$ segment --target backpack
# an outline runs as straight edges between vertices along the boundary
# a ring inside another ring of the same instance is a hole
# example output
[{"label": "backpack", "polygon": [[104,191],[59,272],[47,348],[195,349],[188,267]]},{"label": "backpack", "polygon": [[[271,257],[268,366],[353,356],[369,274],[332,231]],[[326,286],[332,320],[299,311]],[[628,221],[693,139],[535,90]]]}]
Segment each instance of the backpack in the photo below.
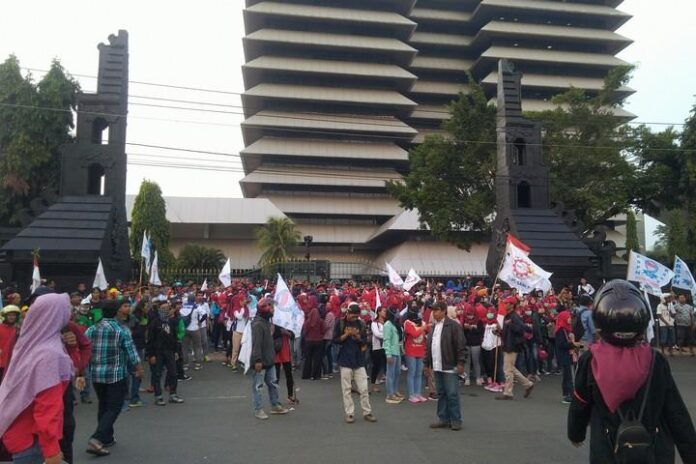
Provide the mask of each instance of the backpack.
[{"label": "backpack", "polygon": [[585,334],[585,330],[584,326],[582,322],[582,315],[589,309],[585,308],[576,313],[572,328],[573,333],[576,341],[580,341]]},{"label": "backpack", "polygon": [[617,408],[617,412],[621,421],[617,430],[614,442],[614,452],[617,462],[621,464],[649,464],[654,463],[653,437],[651,433],[643,424],[642,420],[650,389],[653,375],[656,353],[653,353],[653,357],[640,409],[637,418],[634,411],[630,410],[625,414],[621,411],[621,407]]}]

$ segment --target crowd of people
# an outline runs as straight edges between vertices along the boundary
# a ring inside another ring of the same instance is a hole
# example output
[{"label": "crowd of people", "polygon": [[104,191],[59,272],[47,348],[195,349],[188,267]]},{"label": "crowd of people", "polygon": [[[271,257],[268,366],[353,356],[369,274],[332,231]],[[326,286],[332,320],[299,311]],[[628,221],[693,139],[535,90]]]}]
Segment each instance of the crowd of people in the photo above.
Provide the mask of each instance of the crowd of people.
[{"label": "crowd of people", "polygon": [[[143,407],[142,394],[152,394],[154,406],[183,404],[178,385],[212,362],[214,351],[223,354],[225,367],[250,372],[253,415],[262,421],[269,418],[263,406],[262,389],[267,388],[271,414],[282,415],[299,403],[295,375],[308,382],[340,378],[345,423],[355,423],[354,393],[358,394],[363,420],[376,423],[371,404],[384,389],[384,401],[390,406],[437,402],[437,420],[430,426],[435,429],[462,430],[459,387],[487,389],[498,400],[513,401],[515,383],[522,388],[522,398],[529,398],[537,382],[550,375],[562,376],[560,402],[572,405],[575,416],[587,418],[592,393],[577,382],[588,377],[586,354],[605,344],[594,306],[596,289],[584,279],[557,292],[539,290],[524,295],[500,285],[468,279],[459,281],[423,282],[409,290],[379,283],[290,282],[290,290],[305,318],[300,335],[273,323],[274,285],[237,279],[229,286],[202,287],[194,282],[179,282],[159,287],[139,287],[136,283],[119,284],[105,291],[80,285],[69,295],[56,293],[55,285],[41,286],[25,299],[16,291],[6,288],[0,335],[0,435],[7,451],[19,462],[72,463],[73,409],[76,404],[98,401],[97,424],[85,451],[96,456],[107,456],[115,442],[113,426],[123,409]],[[690,352],[693,357],[694,310],[684,297],[665,294],[656,310],[660,346],[665,353]],[[282,371],[286,382],[287,398],[281,401],[278,383]],[[247,357],[243,354],[245,331],[252,335]],[[583,436],[586,425],[573,428],[575,437]],[[646,346],[642,333],[633,342]],[[632,400],[637,390],[618,399]],[[680,453],[691,452],[677,441]],[[682,437],[694,431],[686,424]]]}]

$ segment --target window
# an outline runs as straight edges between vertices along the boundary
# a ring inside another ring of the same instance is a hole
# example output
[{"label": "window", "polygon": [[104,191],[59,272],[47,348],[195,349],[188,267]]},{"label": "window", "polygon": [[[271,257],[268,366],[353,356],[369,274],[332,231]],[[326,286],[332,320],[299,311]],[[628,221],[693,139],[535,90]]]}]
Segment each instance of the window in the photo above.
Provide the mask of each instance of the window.
[{"label": "window", "polygon": [[94,163],[88,167],[87,194],[90,195],[98,195],[103,196],[106,191],[106,185],[105,170],[100,164]]},{"label": "window", "polygon": [[100,117],[95,119],[93,123],[92,128],[91,140],[92,144],[109,144],[109,125],[107,121],[103,118]]},{"label": "window", "polygon": [[531,188],[530,184],[526,181],[521,181],[517,186],[517,208],[531,208]]},{"label": "window", "polygon": [[521,138],[517,138],[514,142],[513,161],[516,165],[521,166],[525,165],[526,151],[526,145],[525,140]]}]

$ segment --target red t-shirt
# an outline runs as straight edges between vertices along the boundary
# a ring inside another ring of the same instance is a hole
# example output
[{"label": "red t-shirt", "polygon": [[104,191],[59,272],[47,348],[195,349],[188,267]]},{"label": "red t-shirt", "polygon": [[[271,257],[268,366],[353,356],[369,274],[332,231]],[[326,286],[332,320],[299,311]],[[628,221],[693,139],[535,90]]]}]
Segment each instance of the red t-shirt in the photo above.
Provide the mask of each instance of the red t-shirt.
[{"label": "red t-shirt", "polygon": [[18,331],[14,325],[9,325],[4,323],[0,325],[0,368],[5,369],[8,367],[10,356],[17,339]]},{"label": "red t-shirt", "polygon": [[2,439],[9,453],[18,453],[31,447],[37,438],[44,457],[50,457],[60,453],[59,441],[63,435],[63,414],[64,408],[63,397],[65,390],[70,384],[66,381],[49,388],[39,393],[34,400],[15,420],[5,433]]},{"label": "red t-shirt", "polygon": [[425,354],[426,343],[427,325],[423,324],[419,328],[413,321],[407,320],[404,325],[405,338],[404,347],[405,355],[410,357],[423,358]]}]

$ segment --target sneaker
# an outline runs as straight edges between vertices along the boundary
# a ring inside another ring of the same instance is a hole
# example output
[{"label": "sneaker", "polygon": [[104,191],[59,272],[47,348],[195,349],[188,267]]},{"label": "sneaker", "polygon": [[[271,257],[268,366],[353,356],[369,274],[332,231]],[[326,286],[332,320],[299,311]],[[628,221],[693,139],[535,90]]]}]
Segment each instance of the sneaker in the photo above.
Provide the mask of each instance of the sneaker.
[{"label": "sneaker", "polygon": [[458,431],[462,430],[462,426],[461,422],[453,422],[450,428],[453,431]]},{"label": "sneaker", "polygon": [[328,380],[331,378],[327,375],[322,375],[321,378],[321,380]]},{"label": "sneaker", "polygon": [[402,372],[403,371],[408,371],[408,367],[403,365],[401,367]]},{"label": "sneaker", "polygon": [[403,400],[404,398],[405,400],[405,396],[398,392],[397,392],[393,395],[396,397]]},{"label": "sneaker", "polygon": [[488,385],[484,387],[485,390],[493,392],[498,387],[498,383],[494,382],[493,382]]},{"label": "sneaker", "polygon": [[187,375],[182,376],[184,377],[177,379],[183,381],[187,381],[192,379],[192,377]]},{"label": "sneaker", "polygon": [[464,386],[470,386],[471,384],[471,383],[470,379],[467,378],[464,382]]},{"label": "sneaker", "polygon": [[372,414],[371,413],[363,416],[364,420],[368,422],[377,422],[377,421],[376,417]]},{"label": "sneaker", "polygon": [[345,422],[351,424],[355,422],[355,420],[354,415],[350,414],[345,416]]},{"label": "sneaker", "polygon": [[86,451],[89,454],[99,457],[107,456],[111,453],[103,447],[104,446],[97,440],[92,438],[88,441],[88,445]]},{"label": "sneaker", "polygon": [[522,397],[526,398],[529,398],[535,386],[533,383],[532,385],[525,389],[524,396]]},{"label": "sneaker", "polygon": [[174,395],[170,395],[169,399],[169,403],[177,404],[181,404],[184,403],[184,400],[176,395],[177,394],[172,394]]},{"label": "sneaker", "polygon": [[133,401],[129,402],[129,407],[131,408],[135,408],[144,406],[144,403],[140,400],[136,400],[138,401]]},{"label": "sneaker", "polygon": [[278,405],[272,407],[271,410],[271,414],[278,415],[282,415],[286,414],[290,411],[282,406],[283,405],[278,404]]},{"label": "sneaker", "polygon": [[562,404],[571,404],[571,398],[567,397],[563,397],[561,401]]},{"label": "sneaker", "polygon": [[476,381],[476,385],[479,386],[483,386],[484,384],[484,380],[482,378],[478,378]]},{"label": "sneaker", "polygon": [[201,370],[201,366],[200,364],[196,364],[194,367],[194,370],[199,371],[197,370]]},{"label": "sneaker", "polygon": [[166,404],[162,397],[158,397],[156,400],[155,404],[158,406],[165,406]]},{"label": "sneaker", "polygon": [[434,422],[436,423],[431,423],[429,426],[429,428],[434,429],[448,429],[452,426],[448,423],[440,422]]},{"label": "sneaker", "polygon": [[398,398],[394,396],[390,396],[386,398],[385,401],[388,404],[400,404],[403,400]]},{"label": "sneaker", "polygon": [[263,420],[267,420],[269,417],[265,412],[263,409],[262,409],[255,411],[255,414],[254,414],[257,419]]}]

